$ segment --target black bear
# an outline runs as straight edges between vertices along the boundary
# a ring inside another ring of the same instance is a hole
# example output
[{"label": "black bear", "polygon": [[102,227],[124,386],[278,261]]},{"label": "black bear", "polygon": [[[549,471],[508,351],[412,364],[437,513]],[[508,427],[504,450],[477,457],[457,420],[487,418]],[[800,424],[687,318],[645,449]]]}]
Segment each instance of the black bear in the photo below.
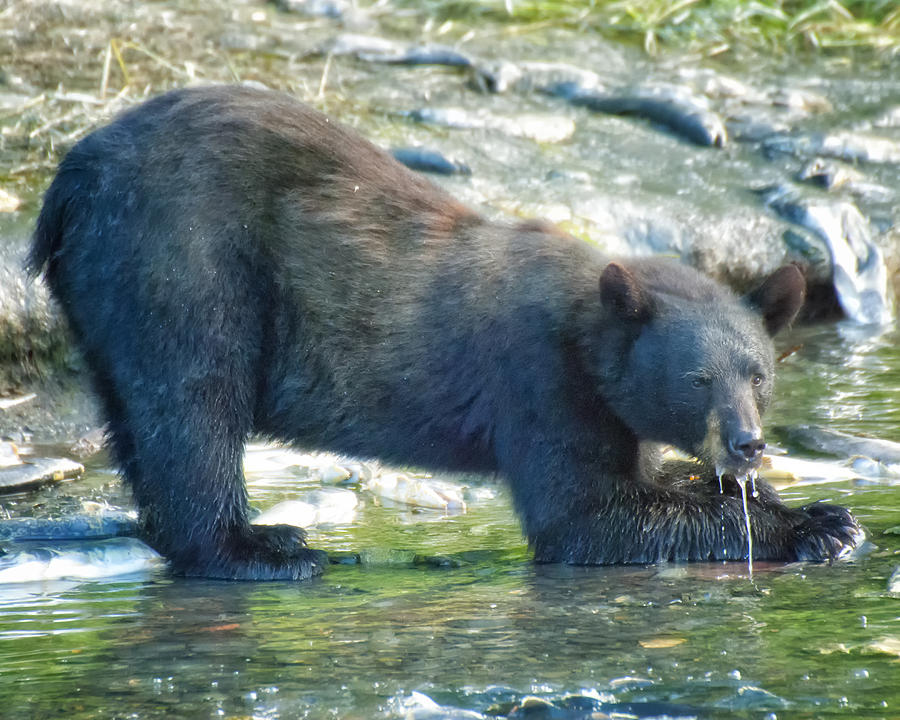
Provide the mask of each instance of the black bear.
[{"label": "black bear", "polygon": [[[589,245],[538,222],[505,225],[487,221],[346,128],[281,93],[227,86],[176,90],[146,102],[80,141],[67,155],[45,197],[30,257],[67,315],[105,410],[112,452],[135,496],[145,537],[183,575],[244,579],[305,578],[322,572],[325,555],[306,546],[302,531],[288,526],[251,527],[241,462],[244,443],[251,431],[305,447],[442,470],[504,475],[537,561],[596,564],[743,558],[747,552],[743,507],[733,480],[759,465],[763,443],[759,417],[772,395],[773,353],[770,335],[792,320],[804,297],[803,275],[791,266],[774,273],[760,289],[742,300],[686,266],[654,259],[610,261]],[[858,525],[845,509],[824,505],[789,509],[763,484],[750,505],[756,559],[833,559],[859,541]],[[703,459],[709,471],[692,483],[660,476],[657,443],[671,443]]]}]

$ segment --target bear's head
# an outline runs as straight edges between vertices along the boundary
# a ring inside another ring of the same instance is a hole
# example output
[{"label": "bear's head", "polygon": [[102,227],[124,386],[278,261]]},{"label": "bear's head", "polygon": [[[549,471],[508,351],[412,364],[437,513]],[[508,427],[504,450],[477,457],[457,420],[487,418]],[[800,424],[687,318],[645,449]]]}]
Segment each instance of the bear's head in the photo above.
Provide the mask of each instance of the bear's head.
[{"label": "bear's head", "polygon": [[785,266],[771,275],[757,290],[741,298],[689,268],[676,263],[657,260],[638,260],[624,264],[612,262],[605,267],[599,283],[606,322],[618,325],[617,359],[609,359],[602,377],[602,393],[614,412],[640,439],[672,444],[724,472],[740,477],[760,465],[765,444],[760,419],[772,397],[774,376],[773,335],[793,320],[805,297],[805,279],[795,266]]}]

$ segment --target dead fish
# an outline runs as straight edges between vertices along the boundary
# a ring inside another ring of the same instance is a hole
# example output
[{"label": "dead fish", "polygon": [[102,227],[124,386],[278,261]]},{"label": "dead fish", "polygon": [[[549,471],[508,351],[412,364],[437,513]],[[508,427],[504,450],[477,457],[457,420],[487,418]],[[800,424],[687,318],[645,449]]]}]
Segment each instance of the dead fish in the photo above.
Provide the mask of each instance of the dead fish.
[{"label": "dead fish", "polygon": [[63,544],[52,546],[40,546],[10,552],[0,557],[0,583],[26,583],[60,579],[90,580],[146,572],[162,565],[164,561],[158,553],[142,542],[134,538],[115,538],[96,541]]},{"label": "dead fish", "polygon": [[471,67],[473,63],[472,59],[463,53],[449,46],[437,44],[427,44],[396,48],[389,52],[356,52],[356,57],[363,61],[403,65],[439,65],[451,67]]},{"label": "dead fish", "polygon": [[808,449],[841,457],[863,456],[889,465],[900,464],[900,443],[882,439],[862,437],[814,425],[801,425],[782,429],[790,439]]},{"label": "dead fish", "polygon": [[881,250],[872,239],[868,223],[854,204],[849,202],[805,197],[785,186],[772,186],[759,191],[765,203],[784,218],[810,230],[825,242],[831,257],[833,282],[837,297],[846,317],[852,321],[864,325],[886,325],[893,320],[893,300],[888,283],[888,273]]},{"label": "dead fish", "polygon": [[894,571],[890,577],[888,583],[888,592],[895,593],[900,593],[900,566],[894,570]]},{"label": "dead fish", "polygon": [[418,147],[394,148],[391,153],[395,159],[413,170],[443,175],[471,175],[471,170],[466,164],[448,159],[441,152]]},{"label": "dead fish", "polygon": [[463,489],[459,486],[430,478],[417,478],[401,473],[386,472],[375,477],[364,485],[365,489],[378,497],[399,503],[417,507],[437,509],[452,512],[466,512],[466,504],[463,498]]},{"label": "dead fish", "polygon": [[665,126],[677,134],[699,145],[723,147],[727,142],[727,132],[724,122],[699,99],[675,88],[638,88],[613,91],[586,90],[579,87],[560,85],[556,89],[557,93],[576,106],[583,106],[597,112],[620,115],[631,115],[645,118]]},{"label": "dead fish", "polygon": [[350,33],[341,33],[323,51],[335,55],[352,55],[365,62],[411,65],[443,65],[453,67],[469,67],[473,65],[473,60],[461,52],[449,46],[437,44],[406,45],[380,37]]},{"label": "dead fish", "polygon": [[523,114],[512,117],[497,116],[483,111],[470,111],[460,108],[423,108],[400,114],[418,122],[460,129],[483,129],[501,132],[510,136],[530,139],[537,142],[550,143],[562,142],[572,136],[575,130],[574,121],[569,118],[553,115]]},{"label": "dead fish", "polygon": [[[5,410],[30,401],[37,397],[35,393],[29,393],[23,395],[11,397],[6,397],[0,398],[0,410]],[[0,198],[0,202],[2,202],[2,198]]]},{"label": "dead fish", "polygon": [[253,525],[272,525],[285,524],[305,528],[319,525],[348,524],[354,522],[358,499],[355,492],[331,488],[304,493],[303,500],[290,500],[279,503],[263,512],[252,520]]}]

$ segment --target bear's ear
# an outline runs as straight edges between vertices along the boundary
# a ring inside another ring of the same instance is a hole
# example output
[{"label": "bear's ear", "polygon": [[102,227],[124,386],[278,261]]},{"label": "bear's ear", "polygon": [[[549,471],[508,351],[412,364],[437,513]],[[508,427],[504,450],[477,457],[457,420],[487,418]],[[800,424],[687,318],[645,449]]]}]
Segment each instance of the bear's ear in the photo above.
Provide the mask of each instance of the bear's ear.
[{"label": "bear's ear", "polygon": [[616,262],[610,262],[604,269],[601,275],[599,284],[603,306],[612,309],[620,318],[630,321],[644,322],[649,319],[651,312],[651,302],[642,288],[639,281],[628,269]]},{"label": "bear's ear", "polygon": [[805,300],[806,284],[803,274],[796,265],[787,265],[777,270],[766,279],[761,286],[747,295],[745,301],[747,305],[761,313],[768,333],[773,335],[792,322]]}]

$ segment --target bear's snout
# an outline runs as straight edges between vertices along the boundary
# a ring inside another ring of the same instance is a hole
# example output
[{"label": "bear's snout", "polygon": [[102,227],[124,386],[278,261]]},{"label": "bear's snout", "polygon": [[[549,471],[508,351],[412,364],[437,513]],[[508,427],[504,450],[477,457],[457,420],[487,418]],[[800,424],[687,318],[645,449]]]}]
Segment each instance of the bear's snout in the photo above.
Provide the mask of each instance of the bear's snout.
[{"label": "bear's snout", "polygon": [[757,463],[761,460],[762,454],[767,445],[759,430],[741,430],[728,439],[726,446],[730,455],[740,462],[748,462]]}]

